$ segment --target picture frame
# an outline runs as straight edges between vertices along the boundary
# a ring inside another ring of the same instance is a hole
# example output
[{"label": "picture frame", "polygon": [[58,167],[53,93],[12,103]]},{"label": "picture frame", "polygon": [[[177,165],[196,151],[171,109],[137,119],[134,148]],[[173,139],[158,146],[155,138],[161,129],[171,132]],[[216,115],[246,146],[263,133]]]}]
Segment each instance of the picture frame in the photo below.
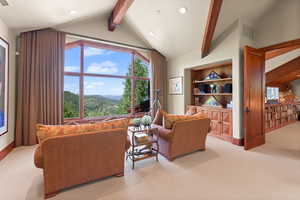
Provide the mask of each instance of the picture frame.
[{"label": "picture frame", "polygon": [[9,75],[9,43],[2,38],[0,36],[0,136],[3,135],[8,132],[8,87],[9,81],[8,83]]},{"label": "picture frame", "polygon": [[169,79],[169,94],[172,95],[182,95],[183,93],[183,77],[181,76],[177,76],[179,77],[173,77]]}]

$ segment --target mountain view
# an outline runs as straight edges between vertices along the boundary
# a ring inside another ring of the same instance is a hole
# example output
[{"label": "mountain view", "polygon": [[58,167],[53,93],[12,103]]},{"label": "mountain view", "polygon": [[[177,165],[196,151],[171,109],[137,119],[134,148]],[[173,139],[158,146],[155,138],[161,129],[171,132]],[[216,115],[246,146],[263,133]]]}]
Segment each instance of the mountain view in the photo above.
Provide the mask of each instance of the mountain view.
[{"label": "mountain view", "polygon": [[[128,114],[130,112],[131,102],[131,87],[132,79],[112,78],[91,78],[85,75],[84,80],[84,118],[88,118],[108,116]],[[79,83],[79,79],[65,76],[64,105],[64,118],[80,118],[80,106]],[[136,93],[135,100],[137,111],[149,110],[150,83],[149,80],[135,80],[135,89]],[[126,76],[149,77],[148,67],[139,59],[134,60],[134,74],[132,74],[132,64],[127,69]],[[117,94],[112,93],[116,91]]]},{"label": "mountain view", "polygon": [[[122,112],[119,105],[121,100],[122,96],[114,96],[106,95],[108,96],[94,95],[85,95],[84,98],[84,117],[86,118],[104,116],[108,115],[127,114],[127,113]],[[64,108],[65,118],[74,118],[79,117],[79,95],[68,91],[64,91]]]}]

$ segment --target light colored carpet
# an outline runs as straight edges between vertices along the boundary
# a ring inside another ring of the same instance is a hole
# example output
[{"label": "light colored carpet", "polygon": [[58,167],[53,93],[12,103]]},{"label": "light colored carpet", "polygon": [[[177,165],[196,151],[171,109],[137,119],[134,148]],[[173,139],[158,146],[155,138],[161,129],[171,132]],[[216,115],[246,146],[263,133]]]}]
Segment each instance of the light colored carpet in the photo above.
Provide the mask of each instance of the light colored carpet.
[{"label": "light colored carpet", "polygon": [[[241,148],[211,137],[207,140],[207,150],[203,152],[198,152],[179,158],[173,162],[169,162],[160,156],[160,162],[150,159],[137,163],[135,170],[131,170],[131,162],[126,163],[125,177],[121,178],[114,177],[75,187],[62,192],[52,199],[57,200],[138,200],[150,200],[154,199],[161,200],[177,199],[200,200],[251,200],[300,200],[300,123],[296,123],[289,126],[273,132],[267,135],[267,144],[254,150],[246,152]],[[33,155],[34,147],[22,147],[16,149],[0,163],[0,200],[34,200],[43,199],[43,180],[42,171],[33,166]]]}]

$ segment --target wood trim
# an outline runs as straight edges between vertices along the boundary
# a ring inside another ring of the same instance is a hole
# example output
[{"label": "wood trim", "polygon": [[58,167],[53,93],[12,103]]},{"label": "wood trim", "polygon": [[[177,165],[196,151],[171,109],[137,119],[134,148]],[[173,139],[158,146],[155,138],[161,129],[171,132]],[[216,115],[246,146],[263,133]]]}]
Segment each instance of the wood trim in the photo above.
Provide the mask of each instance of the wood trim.
[{"label": "wood trim", "polygon": [[67,43],[66,42],[65,49],[73,48],[81,45],[88,46],[96,48],[100,48],[108,50],[123,52],[125,52],[138,55],[141,59],[148,63],[150,63],[150,60],[140,53],[138,51],[131,49],[123,47],[116,46],[108,44],[106,44],[98,42],[88,41],[82,40],[78,40],[78,41]]},{"label": "wood trim", "polygon": [[118,0],[118,1],[115,6],[108,20],[108,30],[110,31],[114,31],[117,25],[119,25],[123,19],[127,11],[134,1],[135,0]]},{"label": "wood trim", "polygon": [[242,138],[243,139],[232,138],[232,142],[231,140],[232,144],[239,146],[244,146],[244,139]]},{"label": "wood trim", "polygon": [[64,75],[73,76],[87,76],[98,77],[115,78],[131,79],[142,80],[150,80],[150,78],[144,77],[128,76],[113,75],[103,74],[99,74],[87,73],[71,72],[64,72]]},{"label": "wood trim", "polygon": [[208,55],[211,45],[213,38],[213,37],[217,23],[221,8],[223,1],[224,0],[211,0],[208,16],[207,22],[206,25],[205,32],[202,45],[201,54],[202,52],[201,57],[203,58]]},{"label": "wood trim", "polygon": [[143,60],[145,62],[149,63],[150,65],[150,60],[140,53],[136,51],[134,52],[136,56]]},{"label": "wood trim", "polygon": [[265,51],[265,52],[274,50],[288,47],[293,46],[300,45],[300,38],[298,39],[292,40],[276,44],[264,47],[259,49],[260,50]]},{"label": "wood trim", "polygon": [[266,52],[265,59],[268,60],[272,58],[276,57],[289,52],[294,50],[300,48],[300,44],[298,45],[296,45],[283,48],[273,50],[269,51]]},{"label": "wood trim", "polygon": [[0,161],[6,157],[13,149],[15,146],[15,141],[14,141],[11,143],[2,150],[0,152]]},{"label": "wood trim", "polygon": [[80,118],[83,119],[84,117],[84,78],[83,74],[84,70],[84,44],[81,44],[80,47],[81,47],[80,52],[80,93],[79,91],[80,100],[79,104],[80,108]]}]

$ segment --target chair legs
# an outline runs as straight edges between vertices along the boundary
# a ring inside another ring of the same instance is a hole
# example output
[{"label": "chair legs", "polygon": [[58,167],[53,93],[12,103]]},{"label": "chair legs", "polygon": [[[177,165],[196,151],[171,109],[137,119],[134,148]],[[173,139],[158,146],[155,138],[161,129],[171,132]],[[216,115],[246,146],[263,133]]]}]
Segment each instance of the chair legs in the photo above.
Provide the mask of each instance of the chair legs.
[{"label": "chair legs", "polygon": [[122,172],[115,175],[117,177],[123,177],[124,176],[124,172]]},{"label": "chair legs", "polygon": [[59,192],[57,191],[58,192],[54,192],[46,194],[45,195],[45,199],[51,198],[57,195]]}]

